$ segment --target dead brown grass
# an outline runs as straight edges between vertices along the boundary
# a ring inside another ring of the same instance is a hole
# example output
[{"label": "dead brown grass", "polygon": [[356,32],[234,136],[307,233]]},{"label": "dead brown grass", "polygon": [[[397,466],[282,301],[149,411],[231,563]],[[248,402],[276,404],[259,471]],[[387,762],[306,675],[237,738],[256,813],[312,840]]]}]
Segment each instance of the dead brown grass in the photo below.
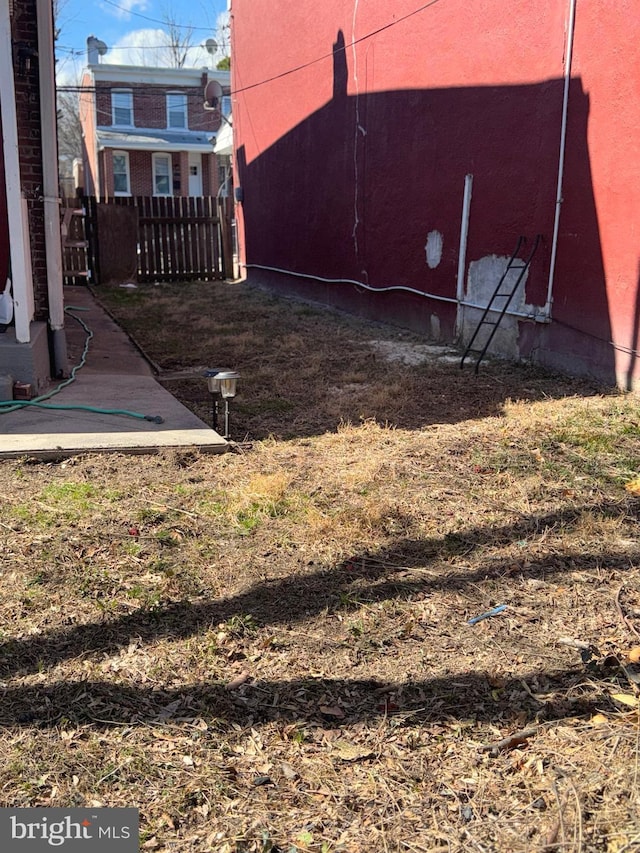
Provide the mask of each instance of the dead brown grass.
[{"label": "dead brown grass", "polygon": [[[244,376],[234,422],[254,445],[217,458],[184,451],[140,458],[85,456],[54,464],[23,460],[0,465],[4,501],[0,525],[2,596],[0,805],[136,805],[141,811],[142,849],[231,853],[410,851],[632,851],[640,846],[638,672],[628,653],[640,643],[638,498],[624,486],[639,473],[637,401],[523,368],[492,364],[477,381],[446,362],[416,369],[371,359],[371,338],[417,343],[414,338],[245,290],[220,289],[216,300],[208,287],[113,294],[111,306],[165,370],[229,360]],[[189,338],[189,311],[200,316],[202,340],[226,342],[212,354]],[[466,620],[504,602],[506,611],[472,626]],[[275,414],[265,403],[282,397],[291,407]],[[190,404],[205,411],[209,402],[194,390]],[[410,401],[390,393],[389,386],[414,393]],[[305,380],[290,376],[293,358]],[[166,330],[162,344],[150,328]]]}]

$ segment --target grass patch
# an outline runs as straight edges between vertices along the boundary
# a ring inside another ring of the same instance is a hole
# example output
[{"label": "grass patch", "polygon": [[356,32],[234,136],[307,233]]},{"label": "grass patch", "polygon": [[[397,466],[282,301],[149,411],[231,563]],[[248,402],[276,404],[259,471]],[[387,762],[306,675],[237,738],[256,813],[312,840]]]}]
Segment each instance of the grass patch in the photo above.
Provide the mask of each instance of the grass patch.
[{"label": "grass patch", "polygon": [[[637,400],[522,367],[489,363],[477,379],[442,361],[415,368],[374,356],[373,340],[420,345],[417,338],[229,285],[186,285],[104,293],[112,309],[167,371],[226,361],[243,375],[233,423],[252,443],[222,457],[169,452],[143,458],[82,456],[62,463],[2,462],[0,645],[0,806],[138,806],[144,849],[227,853],[419,851],[633,850],[640,833],[637,774],[639,717],[632,649],[640,644],[640,547],[637,532],[640,499],[624,485],[639,472]],[[203,382],[178,381],[172,386],[194,410],[210,411]],[[468,621],[501,603],[507,610],[471,626]],[[224,349],[214,352],[224,327]]]}]

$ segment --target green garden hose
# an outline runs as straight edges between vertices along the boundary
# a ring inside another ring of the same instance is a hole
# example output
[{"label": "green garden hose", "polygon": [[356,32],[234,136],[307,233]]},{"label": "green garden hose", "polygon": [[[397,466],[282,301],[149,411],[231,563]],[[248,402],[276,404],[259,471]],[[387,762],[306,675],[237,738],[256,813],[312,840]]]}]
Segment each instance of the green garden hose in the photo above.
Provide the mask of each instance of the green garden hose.
[{"label": "green garden hose", "polygon": [[28,401],[18,401],[12,400],[0,401],[0,414],[12,412],[30,406],[53,410],[79,410],[97,414],[116,415],[122,415],[159,424],[164,422],[160,415],[147,415],[123,409],[111,409],[82,405],[44,404],[44,402],[57,394],[75,380],[77,371],[85,365],[90,342],[94,336],[93,332],[81,318],[71,312],[89,310],[79,306],[67,306],[64,311],[80,324],[86,333],[85,343],[79,363],[72,368],[69,378],[63,381],[55,388],[45,394]]}]

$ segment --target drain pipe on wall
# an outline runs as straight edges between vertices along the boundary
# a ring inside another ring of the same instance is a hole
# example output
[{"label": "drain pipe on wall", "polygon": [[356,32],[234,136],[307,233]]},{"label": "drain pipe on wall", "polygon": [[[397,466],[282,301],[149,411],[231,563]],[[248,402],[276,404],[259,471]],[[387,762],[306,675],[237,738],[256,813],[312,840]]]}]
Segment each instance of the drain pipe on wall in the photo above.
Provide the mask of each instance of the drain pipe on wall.
[{"label": "drain pipe on wall", "polygon": [[64,309],[59,190],[58,183],[57,121],[56,106],[55,71],[53,56],[53,16],[51,0],[37,0],[37,12],[40,102],[43,172],[43,193],[49,322],[52,340],[54,376],[67,376],[69,368],[64,323]]},{"label": "drain pipe on wall", "polygon": [[456,316],[456,324],[455,331],[457,337],[460,334],[462,326],[463,305],[464,295],[464,282],[466,266],[466,257],[471,199],[472,195],[473,177],[472,173],[465,176],[463,202],[461,224],[459,254],[457,277],[457,289],[456,293],[457,297],[458,308]]},{"label": "drain pipe on wall", "polygon": [[544,314],[550,321],[553,298],[553,291],[561,208],[563,201],[563,184],[569,95],[575,24],[575,14],[577,0],[569,0],[569,18],[567,28],[567,36],[565,54],[565,66],[560,147],[554,225],[551,252],[549,276],[546,303],[544,307]]}]

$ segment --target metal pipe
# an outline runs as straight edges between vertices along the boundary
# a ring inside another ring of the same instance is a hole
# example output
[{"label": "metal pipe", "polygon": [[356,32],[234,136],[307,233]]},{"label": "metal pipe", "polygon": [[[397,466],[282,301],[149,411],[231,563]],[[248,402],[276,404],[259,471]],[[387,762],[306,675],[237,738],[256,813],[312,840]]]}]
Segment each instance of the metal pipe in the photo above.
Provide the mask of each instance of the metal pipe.
[{"label": "metal pipe", "polygon": [[225,397],[224,402],[224,438],[228,440],[230,437],[230,426],[229,403],[229,399]]},{"label": "metal pipe", "polygon": [[[549,323],[549,318],[542,313],[533,312],[529,313],[521,312],[516,310],[508,309],[505,313],[506,316],[510,316],[517,317],[539,323]],[[459,304],[465,307],[468,307],[484,311],[487,307],[487,306],[463,300]],[[490,309],[490,313],[501,313],[501,309]]]},{"label": "metal pipe", "polygon": [[468,231],[473,181],[473,175],[467,174],[465,177],[461,224],[459,253],[457,277],[457,301],[459,306],[456,318],[456,335],[460,333],[462,322],[462,312],[460,308],[462,305],[464,297],[464,281],[466,265],[466,253],[468,237]]},{"label": "metal pipe", "polygon": [[569,0],[569,16],[565,55],[565,67],[560,146],[554,223],[546,304],[543,309],[546,315],[550,320],[553,298],[553,292],[561,207],[563,202],[563,184],[569,95],[575,24],[576,0]]}]

